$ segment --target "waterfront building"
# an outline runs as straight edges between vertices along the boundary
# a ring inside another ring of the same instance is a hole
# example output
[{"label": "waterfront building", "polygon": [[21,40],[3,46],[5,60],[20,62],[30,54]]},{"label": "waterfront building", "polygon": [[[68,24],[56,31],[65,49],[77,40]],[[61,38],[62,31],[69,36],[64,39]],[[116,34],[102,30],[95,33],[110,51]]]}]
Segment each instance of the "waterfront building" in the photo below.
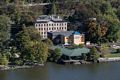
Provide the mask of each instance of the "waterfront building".
[{"label": "waterfront building", "polygon": [[84,44],[85,42],[85,35],[76,31],[63,31],[59,32],[48,32],[48,38],[50,38],[53,42],[55,44],[60,44],[69,45],[76,44],[74,45]]},{"label": "waterfront building", "polygon": [[62,55],[61,59],[63,63],[67,63],[78,64],[82,63],[81,60],[83,55],[85,55],[89,53],[90,51],[90,49],[86,47],[80,48],[67,47],[69,46],[65,47],[61,46],[63,47],[60,46],[53,46],[52,48],[54,51],[57,47],[58,48],[61,50]]},{"label": "waterfront building", "polygon": [[42,15],[40,16],[39,16],[35,23],[35,27],[38,31],[42,38],[45,39],[47,38],[47,32],[56,32],[67,31],[67,21],[66,21],[61,18],[60,17],[60,16],[53,15],[47,16],[49,15]]}]

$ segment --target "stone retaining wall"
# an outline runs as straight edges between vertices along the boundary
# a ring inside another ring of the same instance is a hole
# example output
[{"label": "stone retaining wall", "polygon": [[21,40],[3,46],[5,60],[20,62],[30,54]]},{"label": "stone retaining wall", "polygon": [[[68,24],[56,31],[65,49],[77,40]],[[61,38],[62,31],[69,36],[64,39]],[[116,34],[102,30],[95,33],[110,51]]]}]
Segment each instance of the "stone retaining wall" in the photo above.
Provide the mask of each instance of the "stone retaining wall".
[{"label": "stone retaining wall", "polygon": [[101,62],[109,62],[116,61],[120,61],[120,57],[115,57],[111,58],[99,58],[98,61]]}]

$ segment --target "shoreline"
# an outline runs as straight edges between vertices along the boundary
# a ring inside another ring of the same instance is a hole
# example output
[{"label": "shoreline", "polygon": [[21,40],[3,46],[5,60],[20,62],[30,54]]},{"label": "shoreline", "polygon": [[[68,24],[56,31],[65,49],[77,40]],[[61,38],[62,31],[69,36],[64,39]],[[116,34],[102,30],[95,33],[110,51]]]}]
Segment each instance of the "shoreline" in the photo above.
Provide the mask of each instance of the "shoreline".
[{"label": "shoreline", "polygon": [[99,57],[98,62],[115,62],[120,61],[120,57],[112,57],[110,58],[100,58]]},{"label": "shoreline", "polygon": [[[80,61],[82,62],[77,63],[79,62],[71,63],[66,63],[63,65],[71,64],[76,65],[89,64],[98,63],[111,62],[119,62],[120,61],[120,57],[113,57],[111,58],[100,58],[99,57],[98,62],[90,62],[82,60]],[[9,70],[22,69],[28,68],[37,67],[39,66],[40,67],[44,66],[44,64],[41,64],[37,65],[25,65],[21,66],[15,65],[10,65],[6,66],[4,65],[0,65],[0,71],[3,70],[4,71],[5,70]]]},{"label": "shoreline", "polygon": [[24,65],[20,66],[16,65],[10,65],[6,66],[4,65],[0,65],[0,70],[12,70],[19,69],[23,69],[35,67],[40,66],[40,67],[44,66],[44,64],[40,64],[38,65]]}]

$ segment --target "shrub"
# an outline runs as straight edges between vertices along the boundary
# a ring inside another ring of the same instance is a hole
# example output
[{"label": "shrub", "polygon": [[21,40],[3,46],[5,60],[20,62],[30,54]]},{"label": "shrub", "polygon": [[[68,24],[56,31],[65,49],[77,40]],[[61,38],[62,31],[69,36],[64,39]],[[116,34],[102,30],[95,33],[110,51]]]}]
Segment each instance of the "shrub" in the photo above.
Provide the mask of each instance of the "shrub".
[{"label": "shrub", "polygon": [[9,62],[6,56],[7,55],[3,55],[0,60],[0,64],[3,65],[8,65],[8,61]]},{"label": "shrub", "polygon": [[15,65],[23,65],[23,61],[21,60],[15,60]]},{"label": "shrub", "polygon": [[117,49],[116,52],[119,53],[120,53],[120,49]]}]

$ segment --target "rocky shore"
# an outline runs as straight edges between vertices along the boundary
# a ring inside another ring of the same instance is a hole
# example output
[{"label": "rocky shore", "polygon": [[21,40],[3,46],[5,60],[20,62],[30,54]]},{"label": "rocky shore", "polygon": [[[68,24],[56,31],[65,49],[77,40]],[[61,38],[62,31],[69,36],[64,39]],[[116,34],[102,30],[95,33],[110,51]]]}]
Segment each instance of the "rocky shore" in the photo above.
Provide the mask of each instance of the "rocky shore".
[{"label": "rocky shore", "polygon": [[37,66],[44,66],[44,64],[40,64],[38,65],[23,65],[23,66],[11,65],[6,66],[4,65],[0,65],[0,70],[9,70],[20,69],[27,68],[31,68]]},{"label": "rocky shore", "polygon": [[[30,68],[38,66],[44,66],[44,64],[39,64],[35,65],[21,65],[23,66],[11,65],[6,66],[4,65],[0,65],[0,70],[12,70],[17,69]],[[65,61],[61,63],[64,64],[76,64],[74,65],[83,64],[90,64],[94,62],[90,62],[82,60],[76,61],[78,60],[68,60],[70,61]],[[115,57],[111,58],[100,58],[99,57],[98,62],[115,62],[113,61],[117,62],[115,61],[120,61],[120,57]]]},{"label": "rocky shore", "polygon": [[99,57],[98,62],[115,62],[113,61],[117,62],[115,61],[120,61],[120,57],[114,57],[110,58],[100,58]]}]

